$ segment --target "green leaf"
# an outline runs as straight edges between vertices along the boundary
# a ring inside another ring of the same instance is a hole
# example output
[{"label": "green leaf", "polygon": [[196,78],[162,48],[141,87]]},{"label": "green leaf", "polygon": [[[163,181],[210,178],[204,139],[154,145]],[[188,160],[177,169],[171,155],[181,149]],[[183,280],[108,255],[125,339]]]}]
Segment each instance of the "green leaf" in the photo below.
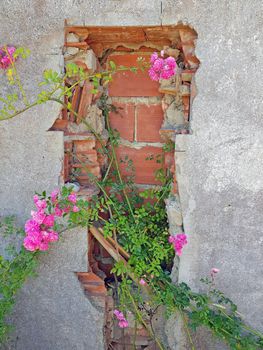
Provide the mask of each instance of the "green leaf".
[{"label": "green leaf", "polygon": [[109,63],[112,70],[116,70],[116,63],[115,65],[114,61],[110,61]]}]

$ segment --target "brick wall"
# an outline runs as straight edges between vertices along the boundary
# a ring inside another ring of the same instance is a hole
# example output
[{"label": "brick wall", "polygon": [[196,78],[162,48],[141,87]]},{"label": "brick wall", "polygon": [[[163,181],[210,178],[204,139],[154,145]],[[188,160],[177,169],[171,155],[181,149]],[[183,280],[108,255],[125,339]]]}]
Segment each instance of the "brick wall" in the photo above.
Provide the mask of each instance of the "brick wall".
[{"label": "brick wall", "polygon": [[[162,94],[159,91],[159,83],[150,80],[147,71],[139,71],[136,73],[129,71],[125,71],[116,73],[109,87],[109,94],[112,104],[117,108],[117,112],[110,112],[110,121],[112,128],[114,128],[120,133],[121,143],[117,150],[118,160],[125,160],[127,157],[132,161],[135,168],[135,183],[143,185],[155,185],[160,183],[155,178],[155,172],[160,168],[160,164],[156,162],[159,156],[163,154],[162,146],[163,142],[160,136],[160,132],[164,117],[161,101]],[[108,59],[113,61],[118,65],[122,65],[128,67],[138,66],[137,59],[142,56],[148,63],[151,52],[142,52],[128,52],[118,51],[111,54]],[[119,162],[123,175],[130,175],[126,168],[126,163]]]},{"label": "brick wall", "polygon": [[[135,73],[131,71],[117,72],[108,87],[109,102],[116,107],[114,112],[110,112],[109,118],[111,127],[120,133],[120,143],[116,150],[122,176],[134,175],[134,181],[141,188],[157,185],[161,183],[156,179],[156,172],[161,168],[170,171],[174,177],[174,185],[171,189],[173,193],[177,193],[175,170],[174,152],[163,152],[163,146],[166,141],[174,141],[176,133],[189,133],[189,126],[191,105],[196,93],[193,77],[198,66],[199,62],[194,53],[196,34],[192,29],[179,25],[175,35],[166,30],[169,40],[162,34],[162,43],[159,37],[163,29],[159,27],[148,34],[157,40],[155,44],[130,44],[126,45],[114,43],[115,37],[127,37],[126,31],[116,36],[115,32],[123,29],[114,28],[114,34],[108,28],[106,33],[95,28],[89,40],[90,29],[85,37],[85,29],[71,27],[67,31],[66,53],[65,59],[76,63],[85,69],[94,72],[108,67],[110,61],[114,61],[117,66],[122,65],[128,67],[137,66],[137,58],[142,57],[149,63],[151,52],[159,51],[164,47],[166,54],[172,54],[177,59],[178,67],[178,73],[176,77],[167,82],[158,83],[150,80],[147,71],[139,71]],[[88,172],[100,179],[107,165],[107,160],[97,151],[101,146],[93,135],[81,121],[85,119],[101,136],[107,145],[107,134],[101,110],[97,106],[99,95],[93,96],[90,91],[92,86],[87,80],[83,85],[75,87],[71,98],[66,103],[70,102],[78,117],[72,112],[62,110],[61,115],[53,125],[52,130],[59,130],[64,132],[64,147],[65,153],[62,174],[62,182],[77,182],[80,186],[79,195],[91,196],[98,190],[91,184]],[[78,272],[77,275],[86,294],[95,307],[103,308],[105,312],[105,344],[107,349],[128,349],[133,348],[132,343],[135,331],[132,327],[121,331],[114,322],[113,311],[115,302],[106,289],[112,278],[111,269],[114,263],[112,258],[97,240],[89,233],[88,248],[88,272]],[[136,349],[155,349],[156,345],[144,329],[138,329],[136,340]],[[127,167],[127,160],[131,161],[134,168],[134,174]],[[136,39],[137,29],[133,28],[130,34]],[[173,112],[178,114],[177,119],[173,117]],[[144,29],[140,35],[144,38]]]}]

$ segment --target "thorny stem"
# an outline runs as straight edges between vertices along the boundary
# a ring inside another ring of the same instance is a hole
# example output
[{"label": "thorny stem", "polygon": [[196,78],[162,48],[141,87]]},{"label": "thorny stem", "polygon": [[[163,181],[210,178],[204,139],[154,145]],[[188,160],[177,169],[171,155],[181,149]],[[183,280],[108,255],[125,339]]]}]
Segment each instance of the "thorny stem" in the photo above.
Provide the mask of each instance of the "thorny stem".
[{"label": "thorny stem", "polygon": [[[111,204],[115,210],[118,215],[120,215],[120,214],[114,203],[108,195],[103,187],[103,186],[100,185],[99,181],[97,181],[94,177],[93,181],[95,182],[96,186],[100,187],[99,188],[102,192],[106,200],[110,201]],[[77,157],[77,159],[80,163],[82,166],[83,164],[83,168],[87,170],[88,173],[88,168],[87,168],[85,163],[83,162]]]},{"label": "thorny stem", "polygon": [[[135,220],[135,217],[132,209],[131,204],[126,192],[121,174],[120,175],[120,170],[116,154],[114,144],[113,146],[113,142],[111,142],[111,148],[113,157],[115,164],[116,169],[120,183],[122,186],[122,190],[127,203],[131,214],[134,220]],[[107,128],[111,131],[108,115],[108,113],[107,111],[105,116],[106,120]],[[109,132],[109,136],[111,141],[112,141],[112,136],[111,132]]]},{"label": "thorny stem", "polygon": [[33,102],[35,103],[32,103],[26,107],[18,111],[17,111],[14,113],[5,118],[1,118],[0,120],[8,120],[13,118],[25,112],[35,106],[39,104],[37,102]]},{"label": "thorny stem", "polygon": [[111,168],[113,162],[113,158],[111,158],[110,162],[107,169],[102,181],[103,182],[107,179],[109,172]]},{"label": "thorny stem", "polygon": [[183,321],[185,330],[186,330],[191,346],[192,350],[195,350],[195,348],[190,332],[188,327],[187,322],[185,318],[185,316],[182,311],[182,310],[179,309],[179,312]]},{"label": "thorny stem", "polygon": [[[0,120],[8,120],[13,118],[25,112],[33,107],[34,107],[40,104],[38,101],[35,101],[20,110],[19,110],[5,118],[1,118]],[[48,100],[53,100],[55,99],[51,97],[59,88],[59,86],[57,86],[51,91],[50,91],[49,95]]]},{"label": "thorny stem", "polygon": [[137,331],[137,320],[135,320],[135,328],[134,326],[135,330],[133,338],[133,349],[136,350],[136,345]]},{"label": "thorny stem", "polygon": [[139,321],[145,328],[149,333],[152,338],[157,344],[160,350],[165,350],[164,346],[162,344],[158,338],[155,335],[150,327],[148,327],[148,326],[144,320],[139,310],[138,309],[133,297],[130,292],[129,289],[130,288],[126,288],[128,294],[133,305],[134,309]]},{"label": "thorny stem", "polygon": [[[249,331],[255,335],[261,337],[262,337],[262,334],[243,324],[241,324],[242,328],[243,328]],[[220,307],[215,304],[212,305],[214,306],[220,309],[220,310],[225,316],[231,320],[233,319],[223,310],[222,311],[222,306],[220,306]]]}]

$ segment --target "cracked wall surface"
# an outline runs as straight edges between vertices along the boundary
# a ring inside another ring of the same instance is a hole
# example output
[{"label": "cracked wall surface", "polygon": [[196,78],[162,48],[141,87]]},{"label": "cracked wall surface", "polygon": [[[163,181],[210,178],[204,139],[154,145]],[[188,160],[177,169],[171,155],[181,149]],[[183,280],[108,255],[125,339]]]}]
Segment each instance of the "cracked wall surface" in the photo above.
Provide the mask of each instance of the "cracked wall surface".
[{"label": "cracked wall surface", "polygon": [[[176,135],[177,154],[177,176],[185,230],[189,238],[189,244],[185,249],[180,264],[179,277],[195,289],[199,289],[199,279],[213,267],[219,267],[218,286],[234,300],[249,323],[258,328],[263,328],[261,315],[262,299],[262,224],[263,186],[262,85],[261,73],[262,41],[262,4],[261,0],[245,1],[173,0],[154,1],[103,0],[93,1],[69,0],[43,1],[14,0],[0,4],[1,38],[3,43],[29,47],[33,53],[28,63],[20,63],[22,74],[27,83],[27,90],[35,94],[37,84],[30,81],[32,75],[37,80],[44,68],[63,69],[62,55],[64,18],[72,18],[72,25],[148,25],[175,24],[181,21],[190,23],[199,34],[196,53],[202,63],[196,75],[198,94],[193,105],[191,126],[193,135]],[[59,107],[53,104],[34,109],[16,119],[0,123],[1,159],[0,191],[1,214],[17,214],[21,221],[25,220],[32,207],[32,196],[35,190],[52,189],[58,184],[63,158],[63,135],[59,132],[47,132],[59,114]],[[62,331],[55,335],[49,327],[43,327],[42,322],[52,323],[56,320],[67,319],[69,329],[75,326],[76,320],[85,327],[85,332],[80,332],[80,344],[74,336],[75,349],[96,349],[93,344],[83,345],[83,334],[93,340],[95,326],[99,341],[95,344],[101,344],[102,335],[100,322],[97,325],[97,311],[85,300],[86,306],[78,304],[75,308],[83,307],[84,313],[68,315],[68,304],[64,303],[60,292],[49,294],[40,287],[48,283],[53,268],[48,263],[49,259],[56,264],[62,264],[66,255],[81,251],[83,242],[69,237],[66,249],[56,253],[52,251],[45,256],[47,263],[41,267],[42,274],[27,285],[21,294],[16,308],[17,320],[17,334],[20,338],[19,346],[12,345],[11,349],[35,349],[35,325],[39,324],[50,347],[45,349],[67,349],[68,339]],[[56,281],[58,290],[62,280],[65,285],[62,295],[79,287],[77,281],[58,272]],[[45,305],[53,305],[52,317],[46,312],[43,317],[41,308],[34,308],[34,317],[21,316],[27,309],[30,316],[32,299]],[[224,349],[222,344],[213,344],[200,332],[197,340],[202,349]],[[171,345],[175,350],[179,337],[174,338],[173,321],[168,331]],[[183,339],[178,344],[177,349],[188,349]],[[74,260],[70,260],[65,267],[74,270]]]}]

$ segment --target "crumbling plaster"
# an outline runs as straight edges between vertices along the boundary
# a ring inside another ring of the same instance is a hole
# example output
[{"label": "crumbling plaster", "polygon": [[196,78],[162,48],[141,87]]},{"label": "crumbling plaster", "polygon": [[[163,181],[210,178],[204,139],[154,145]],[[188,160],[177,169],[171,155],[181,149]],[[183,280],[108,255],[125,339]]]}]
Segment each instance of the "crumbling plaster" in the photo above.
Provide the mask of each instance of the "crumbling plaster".
[{"label": "crumbling plaster", "polygon": [[[196,78],[198,93],[192,109],[192,135],[181,135],[176,137],[176,148],[182,151],[176,154],[178,164],[177,173],[185,230],[189,238],[189,245],[185,248],[180,265],[180,279],[188,282],[193,288],[198,289],[200,277],[208,273],[211,267],[217,267],[221,270],[218,279],[219,287],[237,302],[241,311],[253,326],[262,327],[262,244],[263,167],[262,130],[262,24],[262,2],[258,0],[245,1],[175,0],[132,1],[127,0],[67,1],[46,1],[13,0],[0,3],[1,42],[29,47],[33,53],[28,63],[20,63],[22,75],[27,80],[27,89],[33,93],[42,70],[50,66],[55,69],[62,69],[63,26],[65,17],[73,19],[72,24],[85,25],[143,25],[174,24],[180,21],[192,24],[199,36],[196,53],[201,62]],[[1,155],[0,192],[1,214],[16,213],[23,222],[32,207],[31,200],[34,190],[51,189],[58,184],[63,150],[63,140],[60,132],[46,132],[58,115],[60,107],[50,104],[35,109],[10,121],[0,123]],[[30,305],[34,299],[43,305],[50,302],[46,295],[47,291],[41,291],[41,284],[48,283],[52,268],[49,261],[59,264],[63,263],[66,255],[74,249],[82,251],[83,240],[74,241],[67,235],[65,239],[67,249],[55,254],[54,249],[43,258],[44,263],[40,268],[41,275],[27,286],[21,295],[17,308],[18,321],[17,336],[24,338],[25,346],[16,349],[35,349],[35,332],[42,319],[41,308],[33,308],[34,317],[27,319],[28,323],[19,323],[20,313],[31,312]],[[97,311],[91,306],[84,306],[86,312],[91,314],[92,322],[84,324],[88,318],[85,314],[68,317],[68,306],[63,303],[63,293],[52,294],[52,317],[45,313],[46,323],[67,317],[70,326],[74,328],[76,317],[82,322],[85,336],[94,337],[94,318]],[[54,333],[42,325],[42,331],[49,335],[46,349],[67,349],[67,340],[62,333],[56,346],[53,342]],[[58,274],[56,282],[63,280],[74,296],[78,281],[73,282],[72,277]],[[74,270],[73,259],[65,267]],[[202,343],[202,348],[208,349],[215,345]],[[185,349],[183,342],[177,349]],[[86,349],[97,349],[92,344]],[[95,332],[100,331],[100,323]]]}]

